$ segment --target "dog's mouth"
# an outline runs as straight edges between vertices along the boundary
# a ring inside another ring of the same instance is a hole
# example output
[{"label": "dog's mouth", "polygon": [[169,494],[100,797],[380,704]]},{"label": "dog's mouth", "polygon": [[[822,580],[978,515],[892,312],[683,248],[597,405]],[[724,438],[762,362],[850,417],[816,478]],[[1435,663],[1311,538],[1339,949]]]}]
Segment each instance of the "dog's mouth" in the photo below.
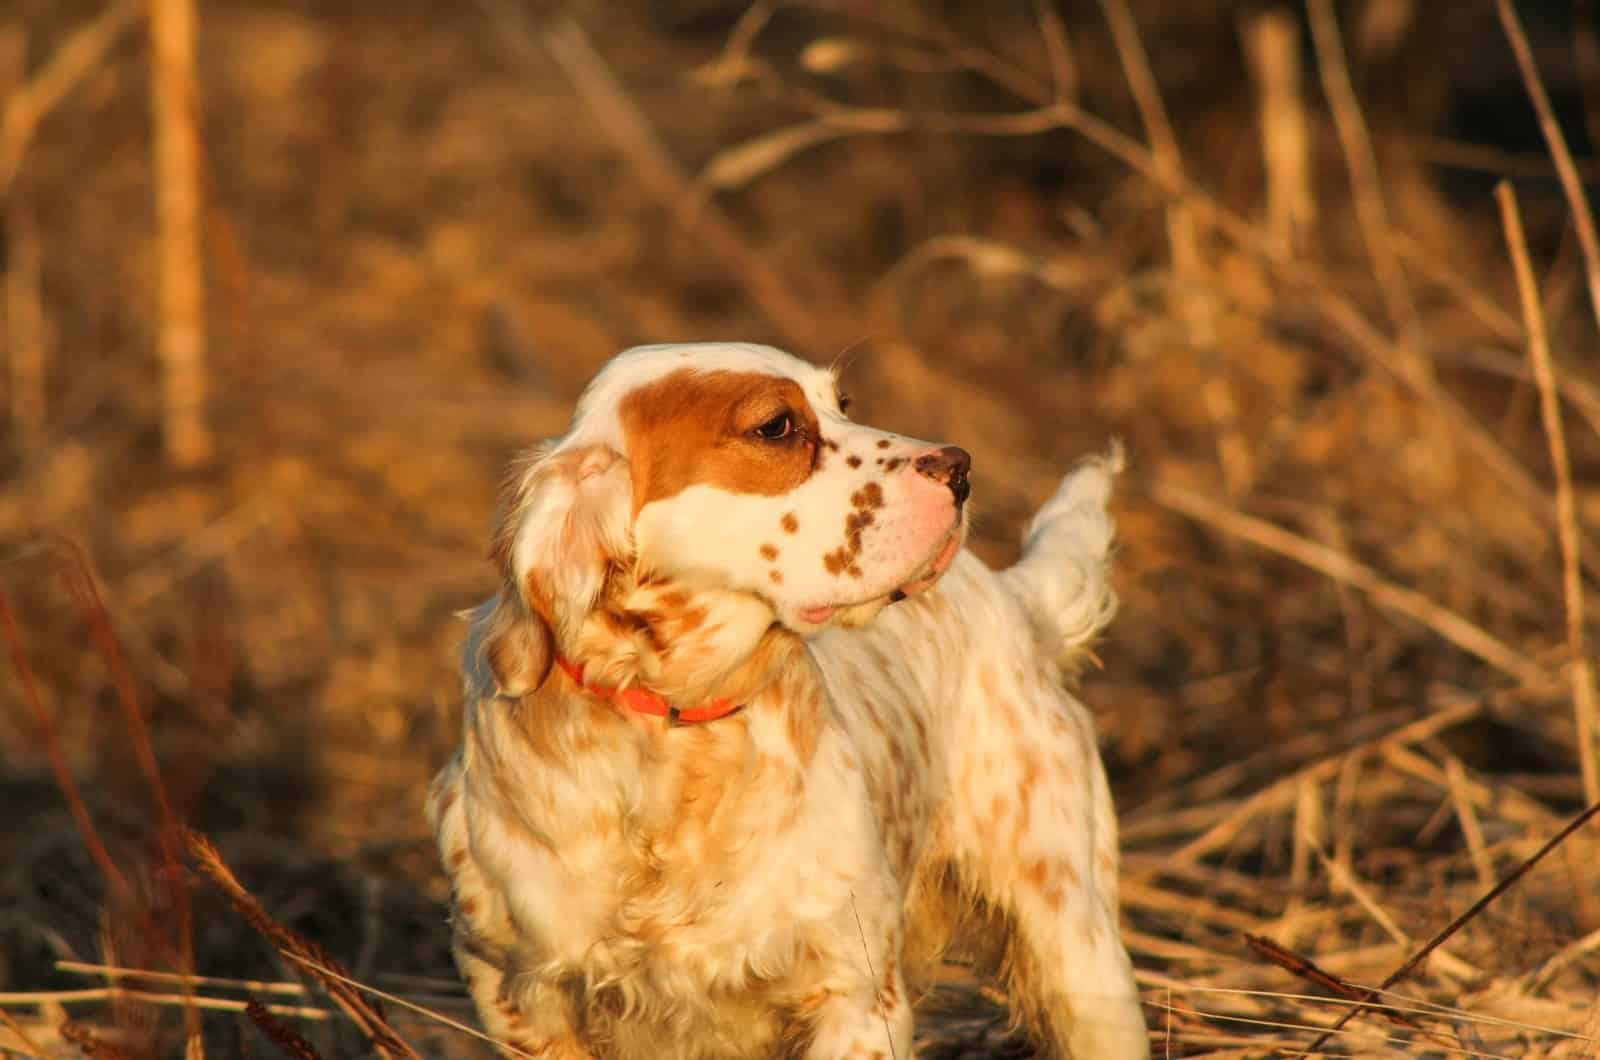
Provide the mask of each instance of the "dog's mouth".
[{"label": "dog's mouth", "polygon": [[[896,603],[926,591],[937,583],[953,562],[961,547],[963,538],[962,525],[958,522],[929,561],[915,572],[910,579],[888,593],[887,598],[888,603]],[[822,625],[840,611],[855,605],[831,604],[799,609],[798,616],[802,622],[813,625]]]},{"label": "dog's mouth", "polygon": [[949,568],[962,544],[961,528],[957,526],[950,534],[941,548],[927,566],[909,581],[890,593],[890,602],[896,602],[925,591],[933,586]]}]

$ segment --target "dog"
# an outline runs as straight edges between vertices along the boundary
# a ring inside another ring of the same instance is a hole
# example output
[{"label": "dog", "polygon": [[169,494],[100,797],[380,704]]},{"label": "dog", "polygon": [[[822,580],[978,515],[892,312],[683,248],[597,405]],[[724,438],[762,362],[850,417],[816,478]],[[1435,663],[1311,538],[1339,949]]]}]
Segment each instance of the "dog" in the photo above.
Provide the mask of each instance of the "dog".
[{"label": "dog", "polygon": [[1140,999],[1118,929],[1116,820],[1090,717],[1062,681],[1115,609],[1105,573],[1113,529],[1105,508],[1120,455],[1089,461],[1068,477],[1026,530],[1021,561],[997,574],[964,549],[970,455],[851,422],[832,372],[767,346],[709,343],[639,347],[614,357],[586,388],[567,434],[534,450],[516,469],[491,550],[502,580],[498,594],[471,614],[465,655],[465,740],[430,788],[427,810],[452,886],[456,961],[485,1027],[510,1055],[572,1060],[724,1060],[775,1056],[846,1060],[908,1060],[913,1054],[912,978],[971,912],[1002,929],[1012,1003],[1046,1054],[1083,1060],[1138,1060],[1149,1055]]}]

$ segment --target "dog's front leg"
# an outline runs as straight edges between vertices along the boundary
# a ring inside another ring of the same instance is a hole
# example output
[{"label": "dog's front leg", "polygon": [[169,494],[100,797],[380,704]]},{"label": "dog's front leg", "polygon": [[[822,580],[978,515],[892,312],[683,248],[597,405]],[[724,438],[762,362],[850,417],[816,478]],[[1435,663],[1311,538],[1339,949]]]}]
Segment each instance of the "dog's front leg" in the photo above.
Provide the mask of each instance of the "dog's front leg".
[{"label": "dog's front leg", "polygon": [[504,974],[499,968],[473,953],[465,939],[458,936],[455,952],[456,962],[475,1004],[485,1031],[498,1044],[502,1056],[546,1060],[593,1060],[592,1055],[578,1040],[570,1015],[570,999],[554,988],[524,986],[513,995],[508,992]]},{"label": "dog's front leg", "polygon": [[880,946],[872,961],[875,976],[863,976],[849,987],[828,991],[815,1008],[814,1032],[806,1054],[807,1060],[911,1060],[913,1035],[912,1013],[896,951],[888,946]]}]

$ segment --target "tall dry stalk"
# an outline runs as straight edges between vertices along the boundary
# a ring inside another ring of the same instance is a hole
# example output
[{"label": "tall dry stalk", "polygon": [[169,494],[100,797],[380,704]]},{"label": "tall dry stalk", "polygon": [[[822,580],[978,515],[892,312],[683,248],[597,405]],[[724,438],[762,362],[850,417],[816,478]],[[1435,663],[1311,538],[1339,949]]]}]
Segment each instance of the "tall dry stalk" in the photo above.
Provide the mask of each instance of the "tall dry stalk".
[{"label": "tall dry stalk", "polygon": [[46,417],[47,327],[41,300],[41,244],[26,197],[14,193],[6,203],[4,225],[7,259],[5,277],[6,340],[9,364],[10,414],[19,444],[26,448],[36,443],[43,431]]},{"label": "tall dry stalk", "polygon": [[1554,369],[1538,291],[1515,194],[1510,184],[1504,181],[1495,188],[1516,277],[1526,331],[1529,355],[1541,401],[1541,411],[1555,476],[1558,540],[1563,562],[1563,578],[1568,646],[1571,659],[1569,673],[1573,693],[1578,751],[1586,803],[1600,802],[1600,766],[1596,760],[1596,709],[1593,670],[1584,645],[1584,607],[1580,546],[1575,498]]},{"label": "tall dry stalk", "polygon": [[1287,258],[1305,247],[1316,220],[1316,205],[1310,171],[1310,145],[1302,86],[1299,23],[1287,9],[1269,9],[1249,19],[1243,31],[1245,49],[1259,96],[1261,138],[1266,179],[1266,225],[1279,254]]},{"label": "tall dry stalk", "polygon": [[213,445],[205,414],[208,383],[206,360],[205,299],[201,228],[203,207],[199,170],[198,90],[195,68],[195,13],[193,0],[150,0],[149,11],[153,69],[151,79],[159,237],[160,304],[158,348],[163,374],[163,436],[168,460],[180,469],[199,466],[209,461]]},{"label": "tall dry stalk", "polygon": [[1356,214],[1391,325],[1400,336],[1401,367],[1425,378],[1432,372],[1422,355],[1421,324],[1395,246],[1372,144],[1348,70],[1337,17],[1331,0],[1307,0],[1307,11],[1324,92],[1346,160]]},{"label": "tall dry stalk", "polygon": [[[1184,167],[1173,129],[1133,16],[1125,0],[1102,0],[1101,6],[1111,32],[1115,47],[1150,141],[1150,149],[1159,170],[1167,182],[1180,185],[1184,180]],[[1193,217],[1188,202],[1176,197],[1167,207],[1168,230],[1174,268],[1180,277],[1191,280],[1200,265],[1199,246]]]},{"label": "tall dry stalk", "polygon": [[1559,180],[1570,209],[1584,262],[1590,299],[1596,322],[1600,325],[1600,239],[1580,175],[1540,76],[1532,51],[1513,4],[1508,0],[1497,0],[1497,11],[1505,34],[1511,46],[1531,102],[1536,112],[1541,131],[1556,167]]},{"label": "tall dry stalk", "polygon": [[[4,193],[5,282],[4,287],[5,334],[9,376],[9,411],[15,437],[24,448],[33,445],[42,431],[45,417],[46,335],[40,292],[41,253],[38,235],[27,196],[15,187]],[[22,94],[26,76],[27,33],[20,25],[0,28],[0,98],[14,100]]]}]

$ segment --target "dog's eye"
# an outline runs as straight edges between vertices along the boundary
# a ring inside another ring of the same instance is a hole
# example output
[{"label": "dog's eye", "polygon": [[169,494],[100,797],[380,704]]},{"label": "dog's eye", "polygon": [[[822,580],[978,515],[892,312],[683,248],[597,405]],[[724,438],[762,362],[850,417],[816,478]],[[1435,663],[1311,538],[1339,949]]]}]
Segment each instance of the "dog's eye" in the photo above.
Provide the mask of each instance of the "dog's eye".
[{"label": "dog's eye", "polygon": [[837,404],[841,414],[847,413],[852,403],[852,401],[848,394],[840,391],[837,396]]},{"label": "dog's eye", "polygon": [[755,428],[753,432],[756,436],[764,440],[771,441],[781,440],[791,435],[797,429],[791,412],[785,411],[773,417]]}]

